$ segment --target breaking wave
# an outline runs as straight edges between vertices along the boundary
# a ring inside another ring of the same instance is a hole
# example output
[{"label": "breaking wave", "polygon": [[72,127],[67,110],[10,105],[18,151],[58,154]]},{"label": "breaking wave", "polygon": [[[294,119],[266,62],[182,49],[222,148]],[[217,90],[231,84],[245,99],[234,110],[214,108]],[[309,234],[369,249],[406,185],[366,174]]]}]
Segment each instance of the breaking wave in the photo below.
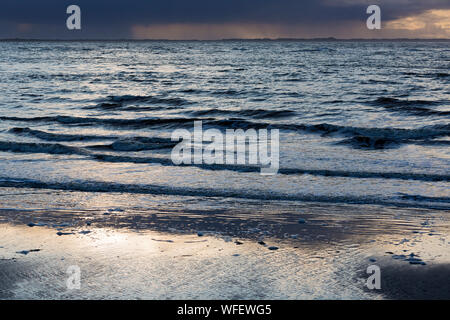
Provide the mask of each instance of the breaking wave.
[{"label": "breaking wave", "polygon": [[78,141],[91,141],[104,140],[117,139],[117,136],[109,136],[87,135],[74,134],[52,133],[46,132],[44,131],[27,128],[14,127],[7,131],[17,135],[23,135],[35,137],[47,141],[59,141],[63,142]]},{"label": "breaking wave", "polygon": [[293,201],[310,202],[331,203],[364,204],[387,205],[393,206],[423,208],[434,208],[444,210],[450,209],[448,202],[427,204],[428,203],[401,201],[403,198],[388,200],[374,197],[340,196],[317,196],[305,194],[289,194],[273,192],[255,192],[244,190],[222,189],[218,190],[214,189],[179,187],[148,184],[127,184],[110,182],[92,181],[47,182],[35,180],[31,180],[4,178],[0,177],[0,187],[38,189],[40,189],[87,192],[118,193],[145,194],[199,197],[230,198],[255,200],[270,201]]},{"label": "breaking wave", "polygon": [[163,128],[192,128],[194,121],[203,121],[204,127],[215,127],[225,129],[231,128],[236,129],[246,129],[251,128],[260,129],[264,128],[273,129],[277,128],[288,131],[296,131],[329,135],[335,134],[350,137],[356,137],[361,136],[373,139],[384,139],[395,142],[404,143],[410,140],[419,140],[450,136],[450,124],[443,124],[426,126],[412,129],[387,127],[383,128],[375,128],[344,126],[325,123],[317,124],[273,124],[262,122],[257,122],[236,118],[226,119],[220,120],[212,118],[147,118],[127,119],[86,117],[56,116],[25,118],[0,116],[0,120],[8,121],[27,122],[45,122],[49,123],[56,122],[61,124],[70,125],[112,126],[116,128],[148,128],[152,127]]},{"label": "breaking wave", "polygon": [[[120,155],[97,153],[89,151],[88,149],[123,151],[137,151],[170,148],[169,144],[175,143],[165,139],[157,140],[160,138],[142,138],[142,141],[148,139],[146,143],[135,140],[130,141],[126,140],[119,140],[110,145],[90,146],[83,148],[67,146],[60,144],[34,143],[14,142],[0,141],[0,151],[20,153],[37,153],[56,154],[79,155],[87,156],[90,159],[105,162],[125,163],[148,164],[156,164],[166,166],[175,166],[171,159],[167,158],[143,156],[139,157],[133,156]],[[306,174],[316,176],[353,178],[364,179],[385,179],[408,180],[415,180],[432,182],[445,181],[450,181],[450,175],[403,172],[375,172],[314,169],[290,168],[280,168],[277,173],[285,175],[302,175]],[[224,171],[247,172],[259,173],[262,168],[258,166],[215,164],[182,164],[181,166],[195,167],[204,170],[209,170],[214,171],[219,170]]]},{"label": "breaking wave", "polygon": [[447,101],[442,101],[420,100],[404,100],[388,97],[380,97],[371,103],[376,106],[380,106],[390,111],[401,112],[407,113],[420,116],[430,116],[434,115],[441,116],[450,116],[450,111],[445,111],[435,110],[428,107],[430,107],[450,103]]},{"label": "breaking wave", "polygon": [[81,148],[67,146],[60,144],[34,143],[16,142],[0,141],[0,151],[4,151],[20,153],[35,153],[58,154],[72,154],[87,155],[88,153],[87,151]]}]

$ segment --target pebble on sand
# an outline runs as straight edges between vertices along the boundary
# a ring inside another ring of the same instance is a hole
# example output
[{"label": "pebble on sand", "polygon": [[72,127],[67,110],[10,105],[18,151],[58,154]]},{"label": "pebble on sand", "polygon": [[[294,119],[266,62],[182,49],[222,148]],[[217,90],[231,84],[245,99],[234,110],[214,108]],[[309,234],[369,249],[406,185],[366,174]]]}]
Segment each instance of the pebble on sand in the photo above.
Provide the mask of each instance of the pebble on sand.
[{"label": "pebble on sand", "polygon": [[58,232],[57,233],[58,236],[67,235],[72,235],[75,233],[71,232],[67,232],[65,233],[60,231]]},{"label": "pebble on sand", "polygon": [[198,234],[197,235],[200,237],[204,236],[204,233],[200,231],[196,233]]},{"label": "pebble on sand", "polygon": [[38,252],[42,250],[40,249],[31,249],[29,250],[24,250],[16,252],[16,253],[26,255],[31,252]]},{"label": "pebble on sand", "polygon": [[268,247],[268,249],[274,251],[274,250],[278,250],[279,248],[275,246],[272,246]]},{"label": "pebble on sand", "polygon": [[301,218],[298,220],[299,225],[300,224],[305,224],[306,222],[306,220]]}]

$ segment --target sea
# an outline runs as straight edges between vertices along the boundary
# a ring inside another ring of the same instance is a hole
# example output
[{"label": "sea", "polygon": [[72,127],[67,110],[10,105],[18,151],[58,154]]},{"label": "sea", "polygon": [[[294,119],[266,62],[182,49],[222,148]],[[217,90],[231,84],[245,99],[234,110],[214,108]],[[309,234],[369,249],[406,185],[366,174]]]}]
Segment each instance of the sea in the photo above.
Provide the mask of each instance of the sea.
[{"label": "sea", "polygon": [[[395,209],[449,211],[450,204],[450,41],[257,41],[231,40],[224,41],[0,41],[0,208],[11,210],[68,210],[87,215],[110,208],[143,212],[183,212],[195,219],[198,212],[208,213],[245,212],[246,217],[256,213],[263,221],[265,214],[284,213],[307,207],[357,206],[363,212],[365,207],[379,208],[373,212]],[[170,139],[176,129],[193,130],[195,121],[201,121],[205,129],[213,128],[224,132],[228,129],[279,129],[279,169],[276,175],[261,175],[259,168],[252,165],[208,164],[176,165],[171,159],[171,152],[177,143]],[[339,210],[344,219],[347,211]]]}]

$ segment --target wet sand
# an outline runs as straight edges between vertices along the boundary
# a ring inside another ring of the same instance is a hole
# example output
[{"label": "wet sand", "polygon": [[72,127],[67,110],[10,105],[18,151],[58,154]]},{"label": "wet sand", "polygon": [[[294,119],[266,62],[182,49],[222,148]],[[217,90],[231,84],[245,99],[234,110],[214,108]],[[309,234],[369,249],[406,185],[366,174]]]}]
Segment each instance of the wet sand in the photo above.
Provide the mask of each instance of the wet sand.
[{"label": "wet sand", "polygon": [[[146,213],[114,208],[88,212],[64,210],[0,210],[0,298],[5,299],[446,299],[450,298],[448,278],[450,273],[449,222],[443,212],[419,212],[414,217],[407,211],[383,212],[378,208],[365,208],[365,214],[351,207],[335,208],[336,215],[327,207],[284,217],[265,217],[239,215],[223,212],[170,212]],[[366,286],[368,265],[378,265],[381,269],[381,290],[369,290]],[[68,267],[78,265],[81,271],[81,289],[67,289]],[[349,211],[344,220],[340,211],[344,209]],[[379,211],[377,218],[370,210]]]}]

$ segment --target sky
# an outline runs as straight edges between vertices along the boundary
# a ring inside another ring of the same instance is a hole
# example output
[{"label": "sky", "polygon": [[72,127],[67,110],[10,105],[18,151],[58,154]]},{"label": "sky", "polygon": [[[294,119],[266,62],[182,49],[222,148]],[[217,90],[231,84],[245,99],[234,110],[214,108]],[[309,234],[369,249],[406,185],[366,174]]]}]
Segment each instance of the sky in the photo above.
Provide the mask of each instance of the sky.
[{"label": "sky", "polygon": [[[332,37],[345,39],[354,38],[443,38],[450,39],[450,0],[245,0],[124,0],[2,0],[0,14],[0,38],[79,39],[190,39],[208,40],[238,38],[250,39],[261,38],[313,38]],[[66,26],[67,13],[66,8],[73,3],[81,8],[81,30],[68,30]],[[369,16],[366,12],[367,6],[374,4],[381,8],[381,30],[369,30],[366,25],[366,21]]]}]

